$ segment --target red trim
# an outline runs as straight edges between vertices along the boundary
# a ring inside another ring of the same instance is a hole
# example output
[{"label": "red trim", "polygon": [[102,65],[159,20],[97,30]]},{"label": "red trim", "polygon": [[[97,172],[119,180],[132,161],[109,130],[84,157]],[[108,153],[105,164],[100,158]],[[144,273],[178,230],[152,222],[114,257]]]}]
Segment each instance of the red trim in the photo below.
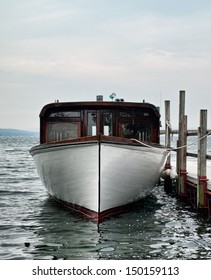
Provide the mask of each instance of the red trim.
[{"label": "red trim", "polygon": [[30,152],[33,156],[33,152],[35,152],[41,149],[53,148],[54,147],[59,147],[63,145],[83,144],[90,143],[95,143],[100,141],[104,143],[104,142],[109,143],[126,145],[135,146],[144,146],[145,148],[144,144],[148,144],[153,147],[161,148],[165,149],[165,147],[156,143],[152,143],[144,142],[142,144],[138,142],[134,140],[136,139],[130,139],[119,137],[111,136],[107,136],[99,134],[100,135],[94,136],[82,137],[75,139],[70,139],[58,141],[54,141],[37,145],[31,148]]},{"label": "red trim", "polygon": [[189,173],[185,170],[182,170],[181,168],[180,173],[182,175],[187,175]]},{"label": "red trim", "polygon": [[82,217],[86,217],[94,222],[100,223],[110,216],[113,216],[118,214],[123,213],[127,211],[133,207],[137,202],[135,202],[125,205],[112,208],[107,210],[100,213],[93,211],[81,206],[64,201],[51,196],[51,197],[57,201],[61,204],[75,211],[79,214],[81,214],[84,216]]},{"label": "red trim", "polygon": [[[103,141],[119,143],[124,143],[132,145],[137,145],[141,146],[141,144],[133,139],[120,137],[112,136],[108,136],[100,134],[99,134],[95,136],[86,136],[72,139],[68,139],[57,141],[50,141],[46,143],[40,144],[43,145],[48,145],[61,144],[76,143],[98,141]],[[162,146],[157,143],[151,143],[150,141],[150,145],[156,147],[160,148],[165,146]],[[147,144],[148,142],[141,141],[142,144],[142,142]]]},{"label": "red trim", "polygon": [[172,167],[170,163],[166,163],[165,167],[165,171],[167,169],[171,169],[171,167]]},{"label": "red trim", "polygon": [[205,176],[199,176],[199,181],[202,182],[206,182],[210,180]]}]

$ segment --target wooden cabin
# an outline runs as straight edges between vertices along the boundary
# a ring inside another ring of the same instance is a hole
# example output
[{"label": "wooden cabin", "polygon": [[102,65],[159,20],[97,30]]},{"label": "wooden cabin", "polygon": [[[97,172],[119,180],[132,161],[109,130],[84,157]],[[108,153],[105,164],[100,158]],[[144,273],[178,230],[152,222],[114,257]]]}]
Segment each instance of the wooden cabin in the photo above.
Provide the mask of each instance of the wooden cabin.
[{"label": "wooden cabin", "polygon": [[160,117],[159,111],[154,105],[147,103],[118,102],[114,101],[98,101],[94,102],[67,102],[63,103],[57,102],[46,105],[42,110],[40,114],[40,144],[67,140],[68,139],[77,139],[83,137],[88,137],[98,135],[103,135],[129,139],[134,138],[140,141],[151,143],[159,143]]}]

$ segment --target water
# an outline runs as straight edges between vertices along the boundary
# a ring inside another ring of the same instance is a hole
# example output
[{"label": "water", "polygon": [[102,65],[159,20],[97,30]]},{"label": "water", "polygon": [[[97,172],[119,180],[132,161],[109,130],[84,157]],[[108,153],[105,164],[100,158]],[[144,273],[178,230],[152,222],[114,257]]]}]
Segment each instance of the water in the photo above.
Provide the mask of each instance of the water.
[{"label": "water", "polygon": [[32,159],[28,152],[31,147],[39,142],[37,138],[8,138],[0,137],[0,255],[0,259],[35,259],[40,260],[45,259],[49,260],[54,259],[102,259],[106,260],[133,259],[211,259],[211,224],[207,221],[198,216],[174,197],[165,194],[162,186],[156,186],[151,195],[144,199],[132,211],[110,218],[99,225],[77,215],[68,209],[61,206],[56,202],[49,198],[39,179]]}]

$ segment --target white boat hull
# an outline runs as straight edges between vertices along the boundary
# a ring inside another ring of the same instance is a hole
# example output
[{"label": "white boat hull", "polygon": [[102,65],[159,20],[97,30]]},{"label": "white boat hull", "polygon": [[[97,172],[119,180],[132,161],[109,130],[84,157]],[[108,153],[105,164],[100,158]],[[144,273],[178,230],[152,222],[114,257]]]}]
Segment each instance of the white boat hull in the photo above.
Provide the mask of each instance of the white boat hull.
[{"label": "white boat hull", "polygon": [[42,145],[35,147],[31,150],[39,175],[49,194],[59,200],[73,208],[74,208],[99,221],[106,216],[117,211],[124,206],[137,201],[144,197],[157,183],[164,168],[166,160],[169,152],[163,149],[138,145],[132,145],[120,143],[114,143],[93,141],[93,142]]}]

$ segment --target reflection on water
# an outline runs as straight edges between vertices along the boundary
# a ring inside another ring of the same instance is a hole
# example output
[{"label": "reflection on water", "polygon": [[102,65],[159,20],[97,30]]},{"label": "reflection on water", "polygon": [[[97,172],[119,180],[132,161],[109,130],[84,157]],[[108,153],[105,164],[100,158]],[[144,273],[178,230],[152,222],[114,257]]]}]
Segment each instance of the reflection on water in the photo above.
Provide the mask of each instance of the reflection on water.
[{"label": "reflection on water", "polygon": [[209,222],[198,217],[196,213],[191,212],[188,207],[181,204],[176,198],[165,194],[162,186],[158,186],[153,190],[152,194],[138,203],[131,211],[111,218],[98,225],[61,206],[55,201],[48,197],[37,175],[32,159],[27,152],[37,139],[14,139],[9,141],[1,138],[0,147],[1,156],[0,161],[0,174],[1,178],[0,185],[0,259],[211,259],[211,226]]},{"label": "reflection on water", "polygon": [[177,202],[175,198],[168,197],[159,186],[154,191],[154,195],[148,197],[141,202],[136,209],[124,214],[111,218],[99,225],[70,213],[69,209],[65,209],[52,200],[48,200],[43,204],[42,209],[36,219],[40,224],[33,233],[36,237],[25,251],[35,259],[122,259],[207,259],[211,258],[211,227],[192,213]]}]

